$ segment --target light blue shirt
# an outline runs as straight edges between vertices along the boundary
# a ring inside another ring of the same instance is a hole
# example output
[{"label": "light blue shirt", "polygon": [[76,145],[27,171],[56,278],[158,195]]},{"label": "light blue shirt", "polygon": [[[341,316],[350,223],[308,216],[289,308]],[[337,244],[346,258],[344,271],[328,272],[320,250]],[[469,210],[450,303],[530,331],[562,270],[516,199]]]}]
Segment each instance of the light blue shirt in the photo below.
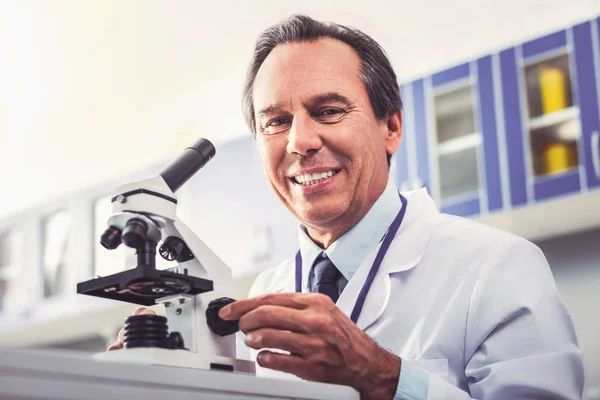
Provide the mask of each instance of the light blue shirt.
[{"label": "light blue shirt", "polygon": [[[301,227],[299,235],[300,251],[302,256],[303,270],[310,270],[316,258],[325,253],[342,274],[338,287],[340,293],[366,259],[368,255],[372,253],[380,243],[402,206],[398,191],[392,183],[388,183],[384,191],[365,216],[351,229],[339,238],[324,250],[310,239],[305,229]],[[428,390],[428,375],[422,370],[403,363],[401,369],[399,381],[394,400],[418,400],[427,398]],[[314,288],[312,270],[309,279],[309,288]]]}]

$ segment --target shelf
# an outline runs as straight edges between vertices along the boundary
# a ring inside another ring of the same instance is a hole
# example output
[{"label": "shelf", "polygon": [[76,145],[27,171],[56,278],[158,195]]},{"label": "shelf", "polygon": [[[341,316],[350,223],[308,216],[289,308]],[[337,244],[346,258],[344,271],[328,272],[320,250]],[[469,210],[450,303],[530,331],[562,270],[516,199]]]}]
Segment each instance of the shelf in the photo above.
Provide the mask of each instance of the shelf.
[{"label": "shelf", "polygon": [[[600,214],[597,206],[600,202],[600,189],[583,193],[578,193],[542,201],[508,210],[474,218],[474,220],[519,236],[531,241],[539,241],[551,238],[559,237],[600,227]],[[577,210],[577,212],[565,212],[565,210]]]},{"label": "shelf", "polygon": [[536,128],[530,132],[531,167],[534,176],[540,176],[551,175],[569,170],[576,167],[580,163],[579,155],[578,142],[581,135],[581,127],[578,115],[578,109],[571,108],[553,113],[539,119],[532,125]]},{"label": "shelf", "polygon": [[545,173],[537,175],[530,177],[530,182],[535,183],[540,183],[549,180],[559,178],[564,175],[575,174],[581,173],[582,167],[578,165],[576,165],[557,172]]},{"label": "shelf", "polygon": [[536,117],[530,120],[528,125],[530,131],[542,129],[548,127],[566,122],[570,120],[577,120],[579,117],[579,108],[575,106],[569,107],[562,110]]},{"label": "shelf", "polygon": [[448,140],[438,144],[438,155],[443,156],[452,154],[460,152],[469,149],[477,147],[481,142],[481,138],[480,134],[476,132],[471,134],[465,135]]}]

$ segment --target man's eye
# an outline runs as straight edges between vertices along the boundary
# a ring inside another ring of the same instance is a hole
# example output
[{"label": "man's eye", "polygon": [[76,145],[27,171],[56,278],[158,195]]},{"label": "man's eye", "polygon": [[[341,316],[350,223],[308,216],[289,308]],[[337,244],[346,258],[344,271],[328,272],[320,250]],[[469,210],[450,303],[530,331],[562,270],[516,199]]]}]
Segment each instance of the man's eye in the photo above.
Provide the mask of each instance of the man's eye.
[{"label": "man's eye", "polygon": [[343,110],[336,108],[323,108],[314,113],[313,118],[322,123],[337,123],[342,119],[345,114]]},{"label": "man's eye", "polygon": [[268,121],[261,130],[265,134],[270,135],[279,133],[287,129],[290,123],[290,118],[286,117],[278,117]]},{"label": "man's eye", "polygon": [[288,122],[288,119],[286,118],[275,118],[268,123],[267,126],[268,127],[272,126],[273,127],[278,127]]}]

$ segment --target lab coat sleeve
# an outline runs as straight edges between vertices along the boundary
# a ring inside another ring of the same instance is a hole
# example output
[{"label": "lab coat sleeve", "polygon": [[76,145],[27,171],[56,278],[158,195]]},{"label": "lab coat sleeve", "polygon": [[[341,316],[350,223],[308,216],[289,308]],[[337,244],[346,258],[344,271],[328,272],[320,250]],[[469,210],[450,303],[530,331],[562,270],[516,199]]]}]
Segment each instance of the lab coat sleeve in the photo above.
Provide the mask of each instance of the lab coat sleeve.
[{"label": "lab coat sleeve", "polygon": [[471,396],[476,399],[581,399],[584,379],[582,354],[579,349],[572,320],[557,289],[549,266],[541,250],[536,246],[522,239],[515,239],[510,243],[499,247],[482,268],[473,290],[468,313],[465,340],[465,374],[468,380]]},{"label": "lab coat sleeve", "polygon": [[449,400],[478,399],[484,400],[509,399],[581,399],[584,380],[582,355],[579,349],[571,318],[556,288],[548,263],[540,250],[535,245],[520,239],[508,245],[500,246],[482,268],[472,293],[467,320],[464,348],[465,375],[468,382],[470,395],[440,377],[426,372],[429,377],[426,400],[444,399]]}]

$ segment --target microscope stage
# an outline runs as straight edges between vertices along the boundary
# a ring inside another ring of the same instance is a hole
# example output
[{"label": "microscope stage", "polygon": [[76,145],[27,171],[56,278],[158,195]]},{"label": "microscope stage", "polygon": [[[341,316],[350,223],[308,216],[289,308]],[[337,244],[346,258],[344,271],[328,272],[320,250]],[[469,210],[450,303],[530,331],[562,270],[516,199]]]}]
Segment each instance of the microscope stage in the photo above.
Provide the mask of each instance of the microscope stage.
[{"label": "microscope stage", "polygon": [[137,268],[124,271],[119,273],[82,282],[77,284],[77,293],[110,299],[147,306],[156,305],[155,299],[181,294],[196,295],[213,290],[213,281],[178,273],[150,268]]}]

